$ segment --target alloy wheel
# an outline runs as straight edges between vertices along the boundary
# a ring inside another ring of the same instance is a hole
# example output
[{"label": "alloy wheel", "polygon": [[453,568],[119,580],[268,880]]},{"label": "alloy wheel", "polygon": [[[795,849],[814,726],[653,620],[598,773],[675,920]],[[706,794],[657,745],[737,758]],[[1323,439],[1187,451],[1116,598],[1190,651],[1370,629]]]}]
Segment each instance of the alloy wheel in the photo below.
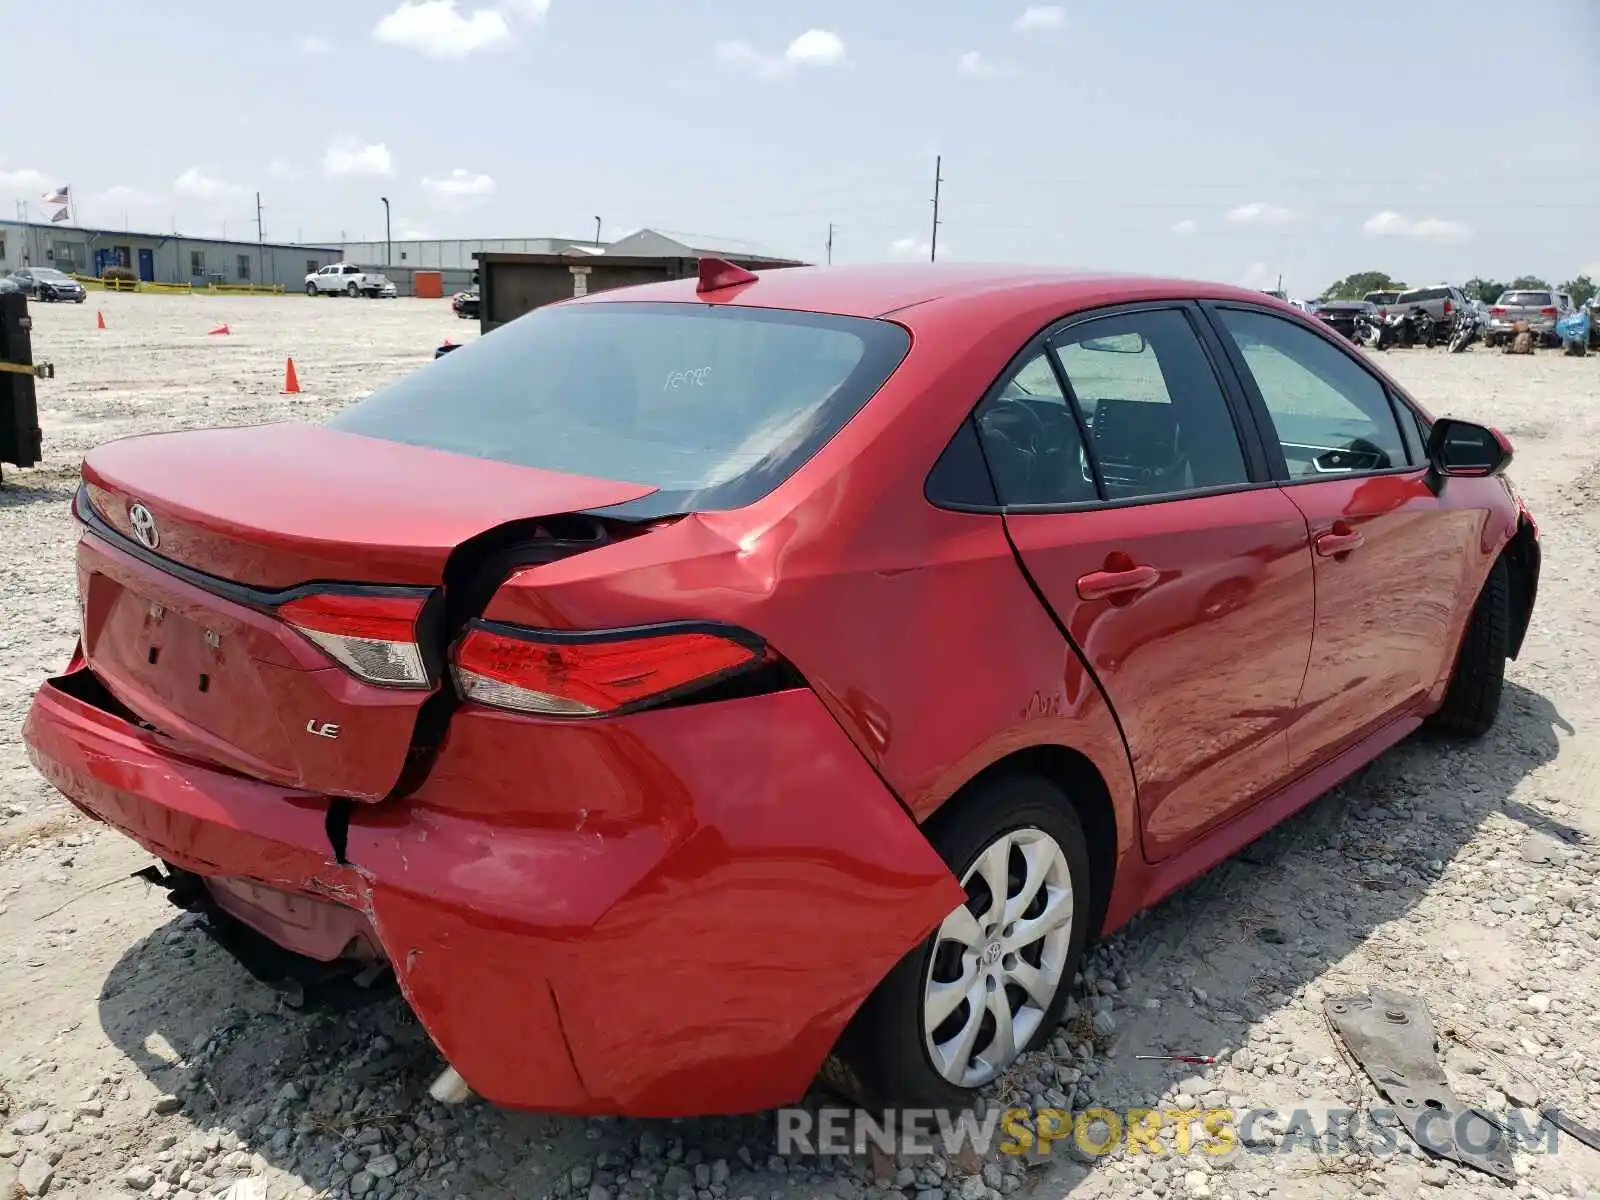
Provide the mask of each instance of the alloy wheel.
[{"label": "alloy wheel", "polygon": [[1057,840],[1038,828],[1027,827],[1000,834],[977,857],[962,880],[968,899],[945,919],[936,934],[923,991],[923,1036],[931,1064],[947,1082],[968,1090],[986,1085],[1012,1064],[1038,1031],[1061,985],[1070,950],[1074,910],[1074,893],[1069,864]]}]

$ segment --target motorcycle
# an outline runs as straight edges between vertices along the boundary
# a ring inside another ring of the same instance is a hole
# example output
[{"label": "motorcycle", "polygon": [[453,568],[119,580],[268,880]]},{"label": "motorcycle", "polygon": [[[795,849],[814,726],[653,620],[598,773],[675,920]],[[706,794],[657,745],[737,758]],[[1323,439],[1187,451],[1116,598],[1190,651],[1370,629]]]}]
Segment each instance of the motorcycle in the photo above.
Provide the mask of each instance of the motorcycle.
[{"label": "motorcycle", "polygon": [[1448,346],[1449,353],[1462,353],[1479,337],[1479,319],[1476,310],[1465,308],[1456,314]]},{"label": "motorcycle", "polygon": [[1356,344],[1374,350],[1384,350],[1389,342],[1387,319],[1371,313],[1360,313],[1353,320],[1353,339]]},{"label": "motorcycle", "polygon": [[1430,349],[1437,345],[1440,338],[1440,322],[1421,307],[1415,307],[1409,315],[1411,324],[1411,344],[1418,344]]}]

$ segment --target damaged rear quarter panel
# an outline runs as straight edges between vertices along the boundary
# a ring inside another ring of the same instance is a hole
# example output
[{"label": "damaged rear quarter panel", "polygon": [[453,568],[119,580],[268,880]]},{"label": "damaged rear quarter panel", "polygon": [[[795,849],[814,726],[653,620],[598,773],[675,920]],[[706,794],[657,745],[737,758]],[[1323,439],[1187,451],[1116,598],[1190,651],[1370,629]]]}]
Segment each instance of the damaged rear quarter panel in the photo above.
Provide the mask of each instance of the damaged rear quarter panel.
[{"label": "damaged rear quarter panel", "polygon": [[[893,964],[962,900],[962,890],[923,837],[811,692],[798,690],[582,724],[463,710],[427,783],[407,801],[353,813],[348,854],[373,883],[373,915],[409,1000],[446,1056],[477,1093],[505,1106],[654,1116],[758,1110],[799,1099],[853,1011]],[[500,750],[503,787],[460,789],[456,763],[475,771],[485,736]]]}]

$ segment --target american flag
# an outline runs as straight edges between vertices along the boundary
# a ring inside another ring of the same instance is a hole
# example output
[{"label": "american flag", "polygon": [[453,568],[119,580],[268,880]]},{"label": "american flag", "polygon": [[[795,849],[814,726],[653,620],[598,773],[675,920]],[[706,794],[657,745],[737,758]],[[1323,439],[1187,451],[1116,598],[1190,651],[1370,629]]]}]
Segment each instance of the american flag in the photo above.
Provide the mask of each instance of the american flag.
[{"label": "american flag", "polygon": [[70,186],[62,186],[45,195],[42,199],[44,204],[51,205],[66,205],[70,203]]}]

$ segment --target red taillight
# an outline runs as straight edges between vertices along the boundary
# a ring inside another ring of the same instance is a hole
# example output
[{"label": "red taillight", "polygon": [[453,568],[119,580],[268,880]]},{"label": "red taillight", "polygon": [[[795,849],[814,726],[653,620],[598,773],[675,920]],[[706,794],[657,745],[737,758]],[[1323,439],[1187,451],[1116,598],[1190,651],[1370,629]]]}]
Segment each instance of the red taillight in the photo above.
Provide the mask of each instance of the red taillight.
[{"label": "red taillight", "polygon": [[1452,300],[1446,299],[1443,305],[1443,314],[1447,316],[1451,315],[1454,310]]},{"label": "red taillight", "polygon": [[277,607],[277,615],[355,675],[368,682],[397,687],[426,687],[430,683],[415,630],[426,598],[418,595],[318,592],[296,598]]},{"label": "red taillight", "polygon": [[641,631],[618,635],[575,635],[481,624],[472,628],[456,650],[454,672],[462,698],[489,706],[548,716],[591,716],[607,714],[701,683],[759,661],[764,653],[754,645],[717,633],[665,629],[659,632]]},{"label": "red taillight", "polygon": [[1489,312],[1492,317],[1504,317],[1507,311],[1505,307],[1496,305],[1490,307]]},{"label": "red taillight", "polygon": [[1380,317],[1386,317],[1388,314],[1388,310],[1386,306],[1379,309],[1379,313]]},{"label": "red taillight", "polygon": [[1552,306],[1548,307],[1542,307],[1540,310],[1541,315],[1547,317],[1555,317],[1558,311],[1555,307]]}]

